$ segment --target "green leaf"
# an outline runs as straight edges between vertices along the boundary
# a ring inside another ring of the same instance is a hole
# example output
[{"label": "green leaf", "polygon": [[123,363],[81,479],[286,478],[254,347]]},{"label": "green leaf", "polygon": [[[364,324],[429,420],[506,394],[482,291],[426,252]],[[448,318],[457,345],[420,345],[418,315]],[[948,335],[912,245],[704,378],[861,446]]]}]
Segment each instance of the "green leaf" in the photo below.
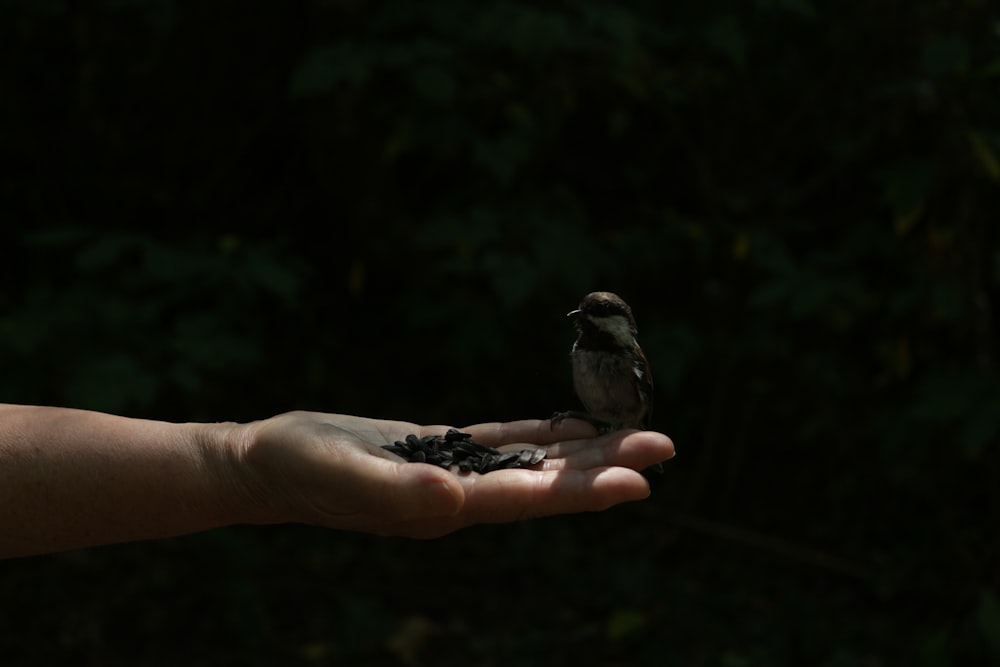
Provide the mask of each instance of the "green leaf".
[{"label": "green leaf", "polygon": [[300,285],[299,276],[289,267],[277,261],[267,253],[259,250],[249,251],[246,261],[245,271],[255,284],[264,290],[287,301],[292,299],[298,292]]},{"label": "green leaf", "polygon": [[475,162],[491,171],[501,186],[505,188],[511,185],[516,175],[517,171],[530,155],[533,147],[533,139],[522,131],[511,131],[492,141],[484,138],[476,142],[474,150]]},{"label": "green leaf", "polygon": [[995,182],[1000,183],[1000,160],[997,156],[997,141],[995,137],[989,137],[979,132],[970,131],[968,134],[969,141],[973,151],[979,160],[986,174]]},{"label": "green leaf", "polygon": [[938,164],[931,159],[914,159],[896,164],[882,171],[879,175],[882,187],[882,198],[892,209],[894,215],[898,218],[909,215],[927,199],[938,177]]},{"label": "green leaf", "polygon": [[305,97],[319,95],[330,92],[341,84],[360,85],[370,77],[374,66],[373,59],[369,53],[351,42],[344,42],[334,45],[321,46],[311,50],[293,72],[290,83],[290,94],[294,97]]},{"label": "green leaf", "polygon": [[580,8],[584,16],[584,21],[588,28],[599,30],[611,36],[622,50],[631,51],[638,47],[640,30],[639,20],[633,12],[628,9],[614,4],[592,3],[581,3]]},{"label": "green leaf", "polygon": [[967,417],[962,430],[962,440],[965,453],[969,459],[978,460],[989,443],[996,445],[1000,437],[1000,394],[995,394],[988,397],[975,412]]},{"label": "green leaf", "polygon": [[976,615],[979,628],[989,647],[995,659],[1000,660],[1000,601],[989,591],[983,591],[980,597],[980,601]]},{"label": "green leaf", "polygon": [[777,4],[788,11],[799,15],[804,18],[813,19],[817,17],[817,12],[813,3],[809,0],[778,0]]},{"label": "green leaf", "polygon": [[797,317],[808,316],[824,310],[831,298],[834,288],[834,281],[820,276],[809,276],[804,278],[793,288],[790,309],[791,314]]},{"label": "green leaf", "polygon": [[613,642],[618,642],[624,640],[641,633],[645,628],[647,624],[647,614],[641,610],[633,609],[619,609],[612,612],[607,621],[607,625],[606,630],[608,639]]},{"label": "green leaf", "polygon": [[918,661],[920,667],[950,667],[953,663],[950,650],[951,638],[947,629],[941,629],[927,637],[921,642],[918,651],[919,656]]},{"label": "green leaf", "polygon": [[490,41],[502,44],[521,57],[532,57],[546,55],[553,52],[569,50],[576,45],[580,33],[574,29],[566,15],[556,11],[549,11],[510,2],[503,2],[496,5],[492,12],[484,13],[482,19],[483,36]]},{"label": "green leaf", "polygon": [[765,310],[774,306],[788,296],[791,290],[791,284],[788,280],[782,279],[775,279],[766,283],[754,290],[749,299],[748,304],[751,308]]},{"label": "green leaf", "polygon": [[483,267],[491,279],[496,293],[507,310],[512,309],[524,302],[531,295],[538,276],[538,269],[524,257],[499,254],[490,254],[484,258]]},{"label": "green leaf", "polygon": [[946,35],[933,40],[925,46],[922,56],[922,63],[924,71],[931,76],[938,76],[956,74],[962,74],[968,71],[971,58],[971,48],[966,38],[956,35]]},{"label": "green leaf", "polygon": [[946,424],[960,419],[967,420],[987,396],[991,396],[995,381],[985,376],[972,373],[950,373],[925,376],[919,387],[917,398],[911,407],[911,413],[914,418],[924,422],[935,424]]},{"label": "green leaf", "polygon": [[118,260],[131,249],[136,247],[138,242],[136,238],[127,236],[115,235],[110,235],[99,238],[81,250],[77,256],[75,264],[77,268],[83,271],[94,271],[104,269]]},{"label": "green leaf", "polygon": [[707,26],[704,31],[704,37],[706,42],[728,58],[733,64],[741,68],[746,65],[748,45],[748,39],[736,16],[732,14],[727,14]]},{"label": "green leaf", "polygon": [[935,283],[930,288],[928,297],[932,313],[937,320],[945,322],[952,322],[961,319],[965,313],[965,302],[962,297],[962,290],[958,286],[945,283]]},{"label": "green leaf", "polygon": [[458,86],[452,74],[441,67],[421,67],[410,73],[410,83],[419,95],[431,102],[438,104],[449,104],[455,99]]}]

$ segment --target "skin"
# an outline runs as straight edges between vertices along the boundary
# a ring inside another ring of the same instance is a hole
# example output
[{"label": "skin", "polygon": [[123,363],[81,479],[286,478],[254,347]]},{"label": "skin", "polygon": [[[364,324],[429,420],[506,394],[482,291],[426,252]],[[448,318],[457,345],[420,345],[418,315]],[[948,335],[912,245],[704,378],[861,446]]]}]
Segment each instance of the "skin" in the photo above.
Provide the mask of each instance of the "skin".
[{"label": "skin", "polygon": [[515,450],[534,445],[547,447],[548,458],[531,469],[502,470],[485,475],[457,474],[426,464],[407,463],[380,447],[409,435],[441,434],[448,428],[324,413],[294,412],[251,423],[179,424],[130,418],[67,408],[0,405],[0,557],[23,556],[133,540],[169,537],[234,524],[299,523],[385,535],[431,539],[474,524],[508,522],[556,514],[603,510],[620,503],[648,497],[648,483],[638,471],[674,456],[673,444],[664,434],[628,430],[596,437],[592,425],[574,419],[558,423],[536,420],[480,424],[462,429],[482,444]]}]

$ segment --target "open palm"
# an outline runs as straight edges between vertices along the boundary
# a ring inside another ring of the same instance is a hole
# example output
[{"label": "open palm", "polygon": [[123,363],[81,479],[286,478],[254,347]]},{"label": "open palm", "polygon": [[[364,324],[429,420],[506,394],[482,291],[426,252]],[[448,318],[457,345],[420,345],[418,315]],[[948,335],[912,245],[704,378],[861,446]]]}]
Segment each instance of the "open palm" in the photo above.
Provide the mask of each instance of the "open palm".
[{"label": "open palm", "polygon": [[484,475],[452,472],[427,464],[408,463],[381,448],[414,433],[419,436],[443,434],[449,426],[430,426],[325,413],[292,412],[246,426],[239,476],[243,490],[267,509],[275,522],[294,521],[379,534],[429,538],[479,523],[497,523],[555,514],[602,510],[618,503],[645,498],[650,493],[647,481],[638,471],[673,456],[673,446],[668,437],[655,432],[621,431],[597,437],[592,425],[570,419],[553,427],[548,419],[479,424],[461,429],[477,442],[504,450],[544,445],[548,457],[531,469],[501,470]]}]

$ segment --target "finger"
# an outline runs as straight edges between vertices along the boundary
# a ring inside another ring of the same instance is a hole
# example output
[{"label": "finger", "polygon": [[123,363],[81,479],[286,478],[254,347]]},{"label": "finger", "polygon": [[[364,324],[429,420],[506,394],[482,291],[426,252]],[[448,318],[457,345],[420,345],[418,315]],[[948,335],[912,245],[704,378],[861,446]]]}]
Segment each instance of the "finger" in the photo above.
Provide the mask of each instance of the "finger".
[{"label": "finger", "polygon": [[545,445],[563,440],[595,437],[597,432],[593,425],[583,420],[567,419],[554,423],[550,420],[524,420],[508,422],[498,422],[479,424],[467,427],[463,431],[470,433],[475,441],[488,446],[497,447],[513,443]]},{"label": "finger", "polygon": [[550,470],[546,471],[508,470],[477,477],[466,488],[466,503],[460,515],[462,519],[477,523],[505,522],[558,514],[603,510],[622,502],[639,500],[649,496],[649,484],[638,472],[624,468],[610,467],[585,470]]},{"label": "finger", "polygon": [[420,538],[437,537],[471,525],[486,523],[503,523],[551,515],[603,510],[620,503],[645,499],[649,494],[649,484],[637,471],[621,468],[603,468],[605,469],[549,471],[505,470],[482,476],[474,475],[465,478],[466,501],[461,511],[452,517],[404,522],[383,526],[378,532]]},{"label": "finger", "polygon": [[672,458],[675,453],[674,446],[670,438],[661,433],[649,431],[619,431],[592,439],[560,442],[547,447],[547,457],[542,463],[543,469],[585,469],[609,466],[620,466],[640,470]]}]

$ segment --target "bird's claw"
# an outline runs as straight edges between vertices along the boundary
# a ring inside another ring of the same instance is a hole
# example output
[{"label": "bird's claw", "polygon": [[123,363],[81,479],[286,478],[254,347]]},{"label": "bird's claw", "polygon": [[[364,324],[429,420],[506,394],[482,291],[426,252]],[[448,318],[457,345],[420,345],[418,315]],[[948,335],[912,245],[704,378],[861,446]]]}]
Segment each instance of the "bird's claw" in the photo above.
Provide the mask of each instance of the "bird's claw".
[{"label": "bird's claw", "polygon": [[599,434],[604,434],[613,430],[612,426],[606,422],[595,418],[589,414],[585,412],[573,410],[567,411],[558,411],[554,412],[550,419],[550,428],[554,430],[555,426],[559,423],[568,418],[583,420],[595,427]]}]

